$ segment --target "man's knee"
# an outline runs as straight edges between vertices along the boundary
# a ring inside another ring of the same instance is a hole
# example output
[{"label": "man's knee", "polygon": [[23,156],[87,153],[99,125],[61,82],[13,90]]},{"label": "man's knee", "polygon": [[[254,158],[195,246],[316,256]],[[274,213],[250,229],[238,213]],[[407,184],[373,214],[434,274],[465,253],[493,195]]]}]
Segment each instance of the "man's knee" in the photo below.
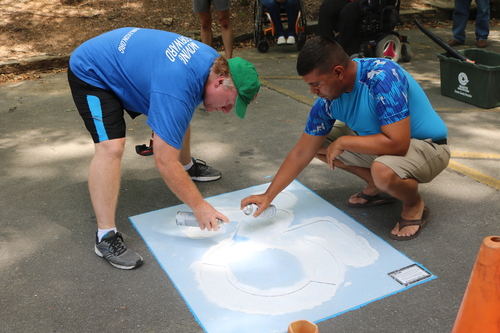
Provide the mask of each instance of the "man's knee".
[{"label": "man's knee", "polygon": [[212,12],[209,11],[205,12],[199,13],[199,16],[201,24],[201,29],[204,30],[211,30],[212,26],[212,18],[211,13]]},{"label": "man's knee", "polygon": [[371,166],[371,174],[377,188],[385,192],[389,190],[393,185],[395,181],[401,180],[401,178],[390,168],[386,165],[382,163],[378,162],[373,162]]},{"label": "man's knee", "polygon": [[96,151],[96,155],[99,155],[103,157],[112,158],[121,158],[124,152],[125,146],[125,138],[106,140],[95,144]]},{"label": "man's knee", "polygon": [[212,26],[211,22],[202,21],[201,24],[201,30],[210,30],[211,32]]},{"label": "man's knee", "polygon": [[222,30],[227,30],[231,28],[231,23],[229,19],[221,21],[220,20],[220,25]]},{"label": "man's knee", "polygon": [[225,11],[219,12],[217,12],[217,17],[220,25],[222,29],[227,29],[231,27],[231,23],[230,19],[229,10]]}]

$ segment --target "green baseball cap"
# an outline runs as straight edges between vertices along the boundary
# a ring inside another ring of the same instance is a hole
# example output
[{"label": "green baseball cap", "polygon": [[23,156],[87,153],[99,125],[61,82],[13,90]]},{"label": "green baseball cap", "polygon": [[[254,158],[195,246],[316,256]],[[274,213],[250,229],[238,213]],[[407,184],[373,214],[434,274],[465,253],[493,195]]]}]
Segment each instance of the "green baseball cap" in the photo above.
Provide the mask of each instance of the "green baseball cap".
[{"label": "green baseball cap", "polygon": [[231,77],[235,86],[238,91],[238,95],[236,100],[235,111],[238,117],[244,119],[247,107],[257,96],[260,86],[260,82],[258,78],[258,74],[253,64],[239,57],[235,57],[228,60]]}]

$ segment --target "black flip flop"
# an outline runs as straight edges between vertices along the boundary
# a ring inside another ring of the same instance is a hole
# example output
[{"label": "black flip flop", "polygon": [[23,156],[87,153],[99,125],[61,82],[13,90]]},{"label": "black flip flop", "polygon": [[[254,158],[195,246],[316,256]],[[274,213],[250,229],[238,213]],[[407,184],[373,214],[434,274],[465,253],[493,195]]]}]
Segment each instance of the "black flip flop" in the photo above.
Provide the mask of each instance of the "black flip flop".
[{"label": "black flip flop", "polygon": [[406,220],[401,218],[398,222],[399,224],[399,228],[400,230],[408,226],[414,225],[418,225],[420,227],[419,228],[415,234],[408,236],[402,236],[394,235],[391,233],[389,234],[392,239],[399,240],[410,240],[416,238],[423,230],[427,224],[430,218],[430,210],[428,207],[424,207],[424,208],[421,219],[419,220]]}]

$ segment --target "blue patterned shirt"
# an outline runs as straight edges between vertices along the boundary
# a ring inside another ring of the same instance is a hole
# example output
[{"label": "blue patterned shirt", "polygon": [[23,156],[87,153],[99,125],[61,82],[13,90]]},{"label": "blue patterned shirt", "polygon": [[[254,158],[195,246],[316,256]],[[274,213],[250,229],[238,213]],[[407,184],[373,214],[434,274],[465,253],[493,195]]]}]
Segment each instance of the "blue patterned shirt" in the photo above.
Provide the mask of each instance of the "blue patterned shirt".
[{"label": "blue patterned shirt", "polygon": [[381,126],[394,123],[410,116],[411,130],[411,137],[419,139],[432,139],[436,141],[447,138],[447,127],[433,108],[423,90],[410,74],[405,71],[400,65],[390,60],[369,58],[365,59],[354,59],[358,64],[355,86],[351,92],[342,94],[338,99],[331,101],[322,98],[318,99],[312,108],[306,125],[305,132],[310,135],[321,136],[329,133],[337,119],[346,123],[349,127],[360,135],[368,135],[382,133]]}]

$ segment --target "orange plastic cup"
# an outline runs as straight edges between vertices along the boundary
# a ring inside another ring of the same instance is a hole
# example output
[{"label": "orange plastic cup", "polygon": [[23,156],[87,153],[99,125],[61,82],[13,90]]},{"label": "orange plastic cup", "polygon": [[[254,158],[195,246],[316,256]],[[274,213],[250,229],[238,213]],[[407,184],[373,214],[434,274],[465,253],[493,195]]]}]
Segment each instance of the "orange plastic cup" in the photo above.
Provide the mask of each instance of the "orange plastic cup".
[{"label": "orange plastic cup", "polygon": [[317,325],[307,320],[298,320],[291,323],[288,328],[288,333],[319,333]]}]

